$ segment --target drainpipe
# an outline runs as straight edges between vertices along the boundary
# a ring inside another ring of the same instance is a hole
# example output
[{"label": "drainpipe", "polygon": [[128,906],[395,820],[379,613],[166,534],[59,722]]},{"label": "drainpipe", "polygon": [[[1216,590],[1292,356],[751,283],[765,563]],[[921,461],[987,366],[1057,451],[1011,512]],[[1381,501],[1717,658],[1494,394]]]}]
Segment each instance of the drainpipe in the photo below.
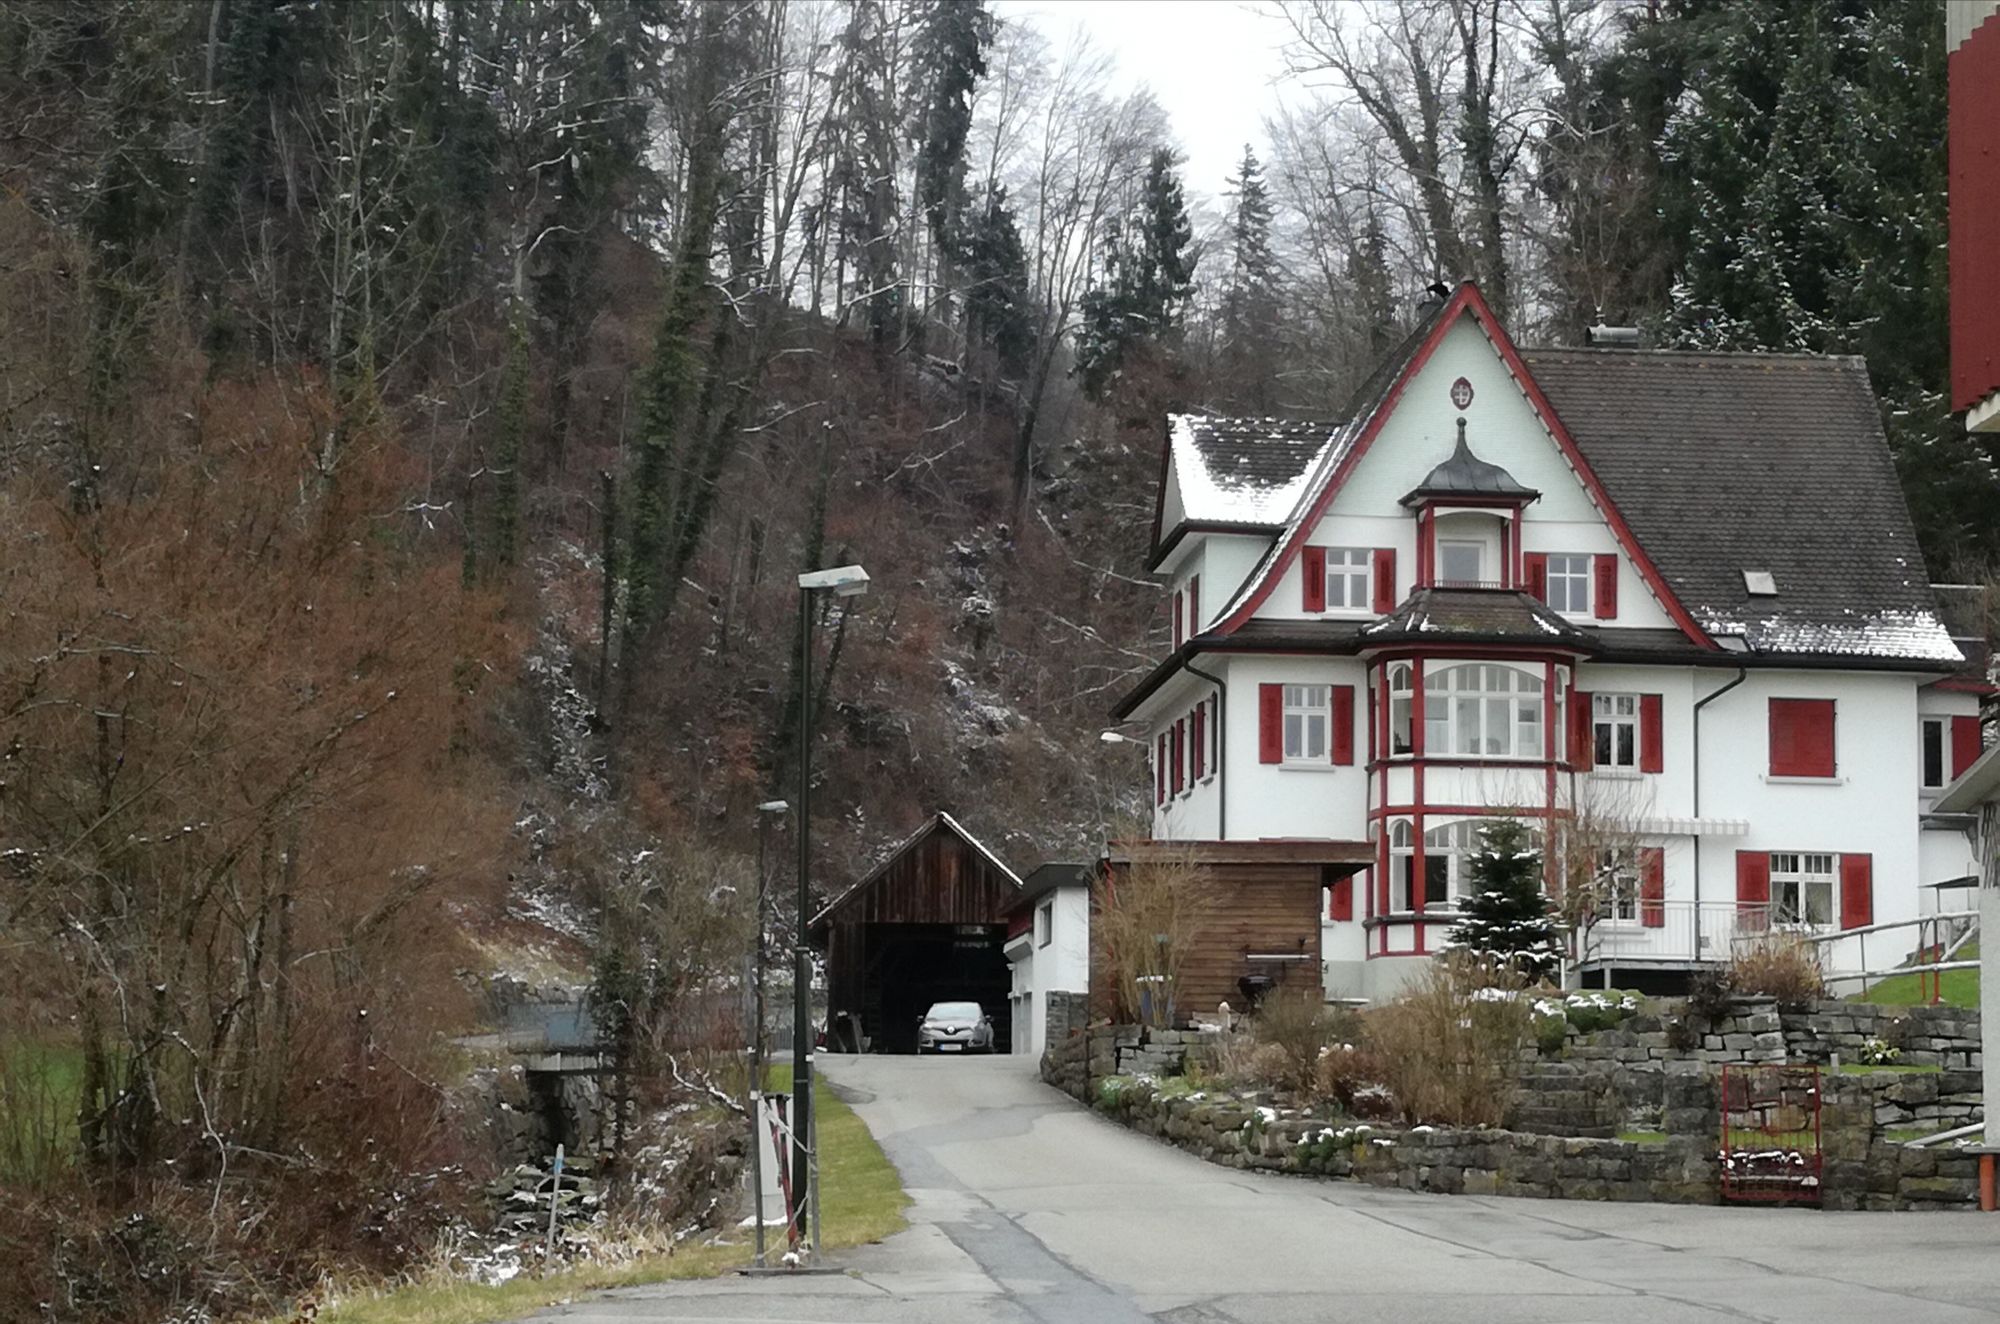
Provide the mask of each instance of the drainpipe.
[{"label": "drainpipe", "polygon": [[1218,752],[1215,762],[1218,802],[1218,840],[1227,840],[1226,821],[1226,787],[1227,783],[1226,752],[1226,713],[1228,708],[1226,694],[1226,682],[1221,678],[1198,669],[1191,662],[1183,664],[1185,670],[1198,678],[1209,681],[1217,687],[1218,698],[1215,717],[1215,747]]},{"label": "drainpipe", "polygon": [[[1747,668],[1739,663],[1736,678],[1696,702],[1693,708],[1692,808],[1694,817],[1698,822],[1701,813],[1700,782],[1700,720],[1702,709],[1712,702],[1743,683],[1747,676]],[[1701,880],[1700,836],[1695,837],[1694,871],[1695,933],[1696,941],[1695,956],[1699,960]]]}]

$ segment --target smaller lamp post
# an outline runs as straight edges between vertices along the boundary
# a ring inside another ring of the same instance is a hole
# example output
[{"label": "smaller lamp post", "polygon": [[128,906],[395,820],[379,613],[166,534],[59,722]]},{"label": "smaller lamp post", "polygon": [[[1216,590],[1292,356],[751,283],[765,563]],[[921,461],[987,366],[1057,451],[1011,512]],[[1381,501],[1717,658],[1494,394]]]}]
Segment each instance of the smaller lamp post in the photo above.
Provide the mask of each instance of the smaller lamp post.
[{"label": "smaller lamp post", "polygon": [[756,1220],[754,1264],[759,1268],[765,1267],[766,1238],[762,1164],[763,1144],[762,1100],[764,1085],[766,1011],[765,1007],[768,873],[767,866],[769,828],[774,819],[788,810],[789,803],[780,799],[758,804],[758,855],[753,967],[753,1007],[749,1054],[751,1150],[754,1214]]}]

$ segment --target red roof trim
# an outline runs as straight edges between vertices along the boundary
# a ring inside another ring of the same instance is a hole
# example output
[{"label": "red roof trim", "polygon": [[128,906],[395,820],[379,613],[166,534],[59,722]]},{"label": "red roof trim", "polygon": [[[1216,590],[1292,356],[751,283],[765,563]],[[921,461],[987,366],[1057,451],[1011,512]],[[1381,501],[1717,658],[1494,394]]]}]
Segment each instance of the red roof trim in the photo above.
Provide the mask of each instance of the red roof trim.
[{"label": "red roof trim", "polygon": [[1310,506],[1307,515],[1291,529],[1259,584],[1228,618],[1211,626],[1211,632],[1227,634],[1241,627],[1269,597],[1281,575],[1325,515],[1326,510],[1384,426],[1411,380],[1420,372],[1462,314],[1470,313],[1500,357],[1645,581],[1675,623],[1694,643],[1710,649],[1718,648],[1681,605],[1638,542],[1481,295],[1472,281],[1460,283],[1428,336],[1399,372],[1397,378]]},{"label": "red roof trim", "polygon": [[1989,696],[2000,694],[2000,688],[1987,681],[1970,676],[1953,676],[1933,683],[1929,688],[1942,691],[1965,693],[1983,696]]}]

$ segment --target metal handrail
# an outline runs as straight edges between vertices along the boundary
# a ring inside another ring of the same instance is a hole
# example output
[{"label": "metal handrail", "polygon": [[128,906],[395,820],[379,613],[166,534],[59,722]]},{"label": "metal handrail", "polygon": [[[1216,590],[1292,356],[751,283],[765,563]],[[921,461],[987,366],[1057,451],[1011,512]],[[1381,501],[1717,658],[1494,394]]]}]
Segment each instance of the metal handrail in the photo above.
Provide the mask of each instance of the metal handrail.
[{"label": "metal handrail", "polygon": [[1981,912],[1976,909],[1959,911],[1939,912],[1907,919],[1853,927],[1826,933],[1801,934],[1805,940],[1816,943],[1834,942],[1843,939],[1878,932],[1954,919],[1977,919]]}]

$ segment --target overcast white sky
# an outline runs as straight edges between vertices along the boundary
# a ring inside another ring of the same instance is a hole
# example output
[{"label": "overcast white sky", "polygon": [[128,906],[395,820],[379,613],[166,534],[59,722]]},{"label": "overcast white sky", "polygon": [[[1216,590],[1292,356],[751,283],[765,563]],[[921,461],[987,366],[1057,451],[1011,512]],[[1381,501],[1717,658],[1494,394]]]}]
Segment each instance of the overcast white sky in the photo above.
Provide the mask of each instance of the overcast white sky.
[{"label": "overcast white sky", "polygon": [[1282,95],[1299,96],[1296,85],[1280,86],[1284,63],[1280,50],[1287,30],[1283,21],[1234,0],[991,0],[990,10],[1007,20],[1033,22],[1059,51],[1078,26],[1116,59],[1121,88],[1149,87],[1167,113],[1186,159],[1182,178],[1190,194],[1213,200],[1221,193],[1247,141],[1263,162],[1271,157],[1261,123]]}]

